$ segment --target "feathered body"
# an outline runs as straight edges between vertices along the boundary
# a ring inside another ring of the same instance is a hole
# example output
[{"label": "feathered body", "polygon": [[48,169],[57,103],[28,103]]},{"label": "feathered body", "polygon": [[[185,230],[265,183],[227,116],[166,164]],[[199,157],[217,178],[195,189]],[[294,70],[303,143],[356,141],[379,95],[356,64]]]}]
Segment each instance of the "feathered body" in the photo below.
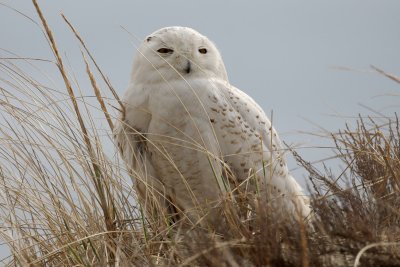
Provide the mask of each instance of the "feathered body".
[{"label": "feathered body", "polygon": [[157,31],[146,38],[139,48],[134,62],[130,84],[123,99],[125,110],[117,124],[115,135],[123,157],[130,169],[135,180],[141,204],[145,206],[150,216],[155,216],[156,210],[163,210],[165,215],[177,212],[185,215],[194,223],[206,215],[212,221],[218,214],[217,209],[213,209],[227,190],[227,176],[233,175],[236,185],[251,180],[249,189],[255,193],[280,197],[285,206],[294,212],[298,210],[304,216],[309,215],[309,208],[300,186],[288,172],[281,143],[267,116],[251,97],[229,84],[224,65],[219,52],[213,43],[205,37],[192,29],[183,27],[168,27]]}]

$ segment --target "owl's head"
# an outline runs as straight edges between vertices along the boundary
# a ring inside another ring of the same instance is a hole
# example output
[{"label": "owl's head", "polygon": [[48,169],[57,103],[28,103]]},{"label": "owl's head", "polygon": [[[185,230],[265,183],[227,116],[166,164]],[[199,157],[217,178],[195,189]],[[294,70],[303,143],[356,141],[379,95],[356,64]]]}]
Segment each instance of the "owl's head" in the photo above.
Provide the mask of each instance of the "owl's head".
[{"label": "owl's head", "polygon": [[215,45],[206,37],[191,28],[183,27],[165,27],[147,36],[140,46],[133,64],[132,77],[132,81],[136,83],[155,83],[165,81],[171,81],[175,79],[189,78],[213,77],[222,79],[227,81],[227,75],[223,61],[219,52]]}]

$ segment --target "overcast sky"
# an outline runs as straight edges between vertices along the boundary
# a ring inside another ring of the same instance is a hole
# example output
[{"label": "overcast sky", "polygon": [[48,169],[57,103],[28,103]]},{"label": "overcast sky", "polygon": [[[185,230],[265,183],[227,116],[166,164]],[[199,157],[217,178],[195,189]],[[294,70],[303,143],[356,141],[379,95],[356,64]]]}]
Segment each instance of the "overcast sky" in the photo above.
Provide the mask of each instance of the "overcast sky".
[{"label": "overcast sky", "polygon": [[[321,139],[300,132],[318,132],[317,125],[335,132],[359,114],[366,115],[373,114],[366,106],[390,116],[400,107],[400,86],[371,70],[370,64],[400,76],[400,1],[345,0],[327,1],[320,0],[310,1],[217,1],[213,0],[193,1],[149,1],[70,0],[66,1],[39,1],[51,27],[61,50],[73,64],[82,61],[77,42],[60,17],[62,11],[76,27],[120,94],[125,91],[129,78],[131,63],[138,41],[125,31],[122,27],[140,39],[157,29],[165,26],[178,25],[193,27],[214,41],[222,53],[231,83],[252,96],[268,114],[273,110],[274,124],[284,140],[290,144],[306,146],[317,146],[325,144]],[[12,51],[22,56],[52,58],[51,53],[40,30],[27,19],[6,7],[0,5],[0,48]],[[31,1],[0,0],[1,2],[17,9],[39,22]],[[311,148],[298,151],[311,161],[329,154],[329,150]],[[354,69],[350,71],[338,70],[337,66]],[[78,78],[85,72],[76,68]],[[290,167],[295,168],[296,164],[291,160]],[[0,56],[5,56],[6,52],[0,50]],[[88,94],[93,94],[88,86]]]}]

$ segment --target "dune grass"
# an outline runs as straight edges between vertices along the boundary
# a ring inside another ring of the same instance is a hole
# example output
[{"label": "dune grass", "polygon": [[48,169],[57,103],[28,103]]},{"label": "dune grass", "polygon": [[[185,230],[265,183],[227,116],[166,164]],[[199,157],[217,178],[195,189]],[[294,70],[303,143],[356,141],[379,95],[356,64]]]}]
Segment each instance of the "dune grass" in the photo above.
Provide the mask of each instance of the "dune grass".
[{"label": "dune grass", "polygon": [[[321,171],[293,151],[298,163],[308,171],[311,185],[313,216],[310,227],[301,220],[293,221],[283,210],[278,212],[271,206],[239,191],[241,201],[223,200],[221,218],[228,224],[220,233],[204,230],[184,232],[178,223],[156,230],[145,217],[137,200],[127,169],[115,152],[110,153],[115,112],[124,108],[113,87],[92,56],[83,39],[64,15],[63,17],[82,48],[82,59],[86,67],[86,74],[92,88],[95,101],[91,101],[80,94],[79,85],[66,67],[50,28],[36,1],[32,0],[54,56],[54,61],[49,62],[60,74],[65,86],[56,90],[39,82],[26,71],[35,64],[35,59],[23,59],[23,65],[19,60],[5,59],[0,60],[0,106],[1,110],[0,147],[0,240],[10,248],[10,256],[2,260],[2,265],[11,266],[400,266],[400,127],[396,113],[383,124],[379,125],[372,119],[359,119],[355,127],[345,126],[343,130],[330,136],[336,145],[337,157],[342,160],[343,172],[338,178],[327,169]],[[399,83],[400,79],[376,68],[378,72]],[[98,116],[108,125],[106,129],[101,128],[98,123]]]}]

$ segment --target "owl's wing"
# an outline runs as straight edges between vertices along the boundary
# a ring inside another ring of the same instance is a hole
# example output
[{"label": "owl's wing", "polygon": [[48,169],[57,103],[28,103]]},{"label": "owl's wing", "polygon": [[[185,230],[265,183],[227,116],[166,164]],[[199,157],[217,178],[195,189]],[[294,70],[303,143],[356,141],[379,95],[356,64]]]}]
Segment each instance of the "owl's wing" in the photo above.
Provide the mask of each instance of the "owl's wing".
[{"label": "owl's wing", "polygon": [[[289,206],[293,208],[299,209],[303,216],[307,216],[310,211],[309,207],[306,203],[308,199],[304,195],[300,186],[289,173],[284,154],[285,151],[278,135],[267,116],[258,104],[249,96],[242,91],[230,85],[221,85],[224,99],[228,103],[228,107],[233,110],[230,114],[235,114],[233,118],[231,115],[229,120],[233,121],[236,128],[231,133],[241,132],[241,141],[234,144],[231,142],[228,146],[235,146],[234,151],[240,151],[235,160],[231,158],[230,163],[239,176],[243,176],[249,168],[254,168],[258,172],[259,176],[264,176],[262,180],[266,181],[277,194],[285,197]],[[295,208],[292,203],[295,203]]]},{"label": "owl's wing", "polygon": [[271,122],[263,110],[252,98],[242,91],[233,86],[226,86],[226,90],[224,90],[225,98],[233,109],[239,114],[240,118],[239,122],[247,129],[254,131],[257,138],[261,140],[263,146],[266,151],[273,154],[272,156],[277,160],[281,159],[282,161],[280,167],[287,169],[286,163],[283,157],[284,151],[281,141],[276,131],[272,125]]},{"label": "owl's wing", "polygon": [[123,99],[125,110],[116,121],[114,131],[114,139],[126,164],[129,173],[135,184],[141,204],[146,206],[143,208],[155,218],[157,211],[168,209],[168,203],[163,194],[163,186],[157,176],[157,173],[151,162],[151,155],[148,149],[148,140],[146,136],[152,117],[150,112],[148,112],[148,101],[147,94],[141,93],[142,88],[139,88],[132,84],[128,89]]},{"label": "owl's wing", "polygon": [[146,135],[151,118],[151,113],[146,112],[147,100],[144,94],[140,94],[140,88],[136,88],[133,84],[128,88],[123,98],[124,107],[125,107],[124,111],[116,122],[114,132],[114,137],[123,158],[128,166],[135,171],[140,171],[143,165],[143,161],[146,157]]}]

